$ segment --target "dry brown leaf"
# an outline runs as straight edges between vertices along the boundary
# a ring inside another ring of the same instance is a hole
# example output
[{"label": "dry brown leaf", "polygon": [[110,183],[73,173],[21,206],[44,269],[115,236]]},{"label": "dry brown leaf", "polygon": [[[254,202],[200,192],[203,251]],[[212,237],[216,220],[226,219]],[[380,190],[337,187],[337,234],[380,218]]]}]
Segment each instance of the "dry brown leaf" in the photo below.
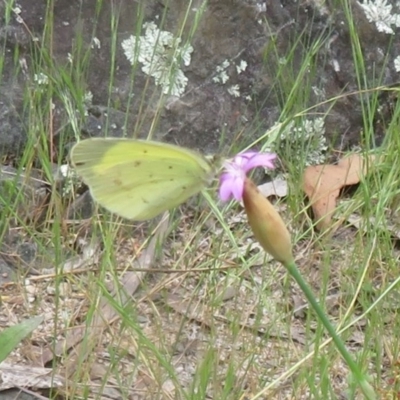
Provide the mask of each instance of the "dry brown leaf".
[{"label": "dry brown leaf", "polygon": [[36,367],[29,365],[21,365],[11,364],[3,362],[4,363],[0,363],[0,391],[16,387],[29,387],[37,389],[60,387],[65,384],[64,379],[60,376],[55,374],[53,369]]},{"label": "dry brown leaf", "polygon": [[309,198],[315,217],[317,221],[316,226],[318,230],[325,230],[330,226],[332,215],[336,207],[336,202],[341,189],[346,186],[359,183],[361,178],[367,174],[367,165],[375,160],[373,155],[369,156],[367,160],[361,154],[355,154],[340,160],[337,165],[320,165],[307,167],[304,173],[303,182],[303,189]]}]

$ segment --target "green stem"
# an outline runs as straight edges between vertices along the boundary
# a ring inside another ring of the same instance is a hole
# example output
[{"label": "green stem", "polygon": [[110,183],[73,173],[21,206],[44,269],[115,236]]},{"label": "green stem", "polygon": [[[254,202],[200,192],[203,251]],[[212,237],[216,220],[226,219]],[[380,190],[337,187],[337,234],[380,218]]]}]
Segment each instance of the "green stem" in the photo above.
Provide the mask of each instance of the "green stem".
[{"label": "green stem", "polygon": [[304,280],[294,262],[284,265],[300,287],[311,305],[317,314],[320,320],[330,335],[340,353],[352,372],[354,377],[368,400],[376,400],[377,398],[374,390],[367,380],[366,376],[361,371],[359,367],[347,350],[343,342],[338,335],[319,304],[310,288]]}]

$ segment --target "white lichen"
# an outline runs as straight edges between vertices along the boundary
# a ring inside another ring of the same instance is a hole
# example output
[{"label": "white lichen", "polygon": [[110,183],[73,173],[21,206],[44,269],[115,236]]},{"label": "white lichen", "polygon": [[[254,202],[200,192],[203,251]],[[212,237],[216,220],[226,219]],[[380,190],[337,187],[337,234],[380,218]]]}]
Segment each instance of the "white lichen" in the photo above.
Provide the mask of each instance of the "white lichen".
[{"label": "white lichen", "polygon": [[315,95],[320,99],[325,99],[326,95],[325,89],[324,88],[320,88],[316,86],[312,86],[311,88]]},{"label": "white lichen", "polygon": [[272,150],[277,153],[282,155],[286,154],[290,154],[290,157],[295,160],[304,160],[304,165],[306,166],[322,164],[326,161],[326,152],[328,148],[325,132],[324,119],[322,118],[317,118],[310,120],[304,120],[301,126],[293,121],[286,126],[281,133],[276,145]]},{"label": "white lichen", "polygon": [[[231,61],[225,59],[221,64],[216,67],[216,73],[214,77],[213,75],[212,81],[223,85],[231,78],[228,74],[228,68],[231,64]],[[245,60],[241,60],[235,65],[234,63],[233,65],[235,69],[230,70],[234,73],[236,68],[236,74],[239,75],[244,71],[245,71],[248,65]],[[240,87],[237,83],[227,88],[227,92],[234,97],[240,97]]]},{"label": "white lichen", "polygon": [[179,97],[184,93],[188,80],[180,68],[182,63],[186,66],[190,65],[193,48],[189,43],[181,47],[181,38],[176,38],[169,32],[158,29],[154,22],[150,22],[143,25],[145,32],[144,36],[135,37],[131,36],[122,42],[123,49],[126,56],[132,65],[139,61],[142,65],[142,71],[155,79],[155,83],[161,86],[164,94],[168,94]]},{"label": "white lichen", "polygon": [[230,95],[234,97],[239,97],[240,95],[240,89],[238,84],[230,86],[227,90]]},{"label": "white lichen", "polygon": [[225,84],[229,79],[229,77],[226,71],[226,70],[230,65],[230,63],[227,59],[223,61],[222,64],[216,67],[216,75],[212,78],[213,82],[218,83]]},{"label": "white lichen", "polygon": [[66,164],[61,164],[57,172],[56,177],[57,178],[62,180],[64,184],[63,183],[62,193],[64,196],[74,192],[75,185],[81,186],[82,184],[76,172],[70,165]]},{"label": "white lichen", "polygon": [[94,49],[96,48],[99,49],[101,48],[101,44],[100,40],[96,37],[94,37],[91,42],[91,48]]},{"label": "white lichen", "polygon": [[246,61],[245,60],[241,60],[239,64],[237,65],[236,66],[237,73],[238,75],[242,72],[245,71],[248,65]]},{"label": "white lichen", "polygon": [[49,79],[47,75],[41,72],[37,74],[34,74],[34,80],[38,85],[43,86],[47,85],[49,81]]},{"label": "white lichen", "polygon": [[16,21],[21,24],[24,22],[20,14],[22,13],[22,10],[20,6],[18,5],[15,7],[14,7],[12,11],[14,12]]},{"label": "white lichen", "polygon": [[212,78],[213,82],[218,83],[225,84],[229,79],[229,77],[225,70],[220,72],[220,73]]},{"label": "white lichen", "polygon": [[91,91],[87,91],[84,93],[83,102],[86,107],[90,107],[92,105],[93,101],[93,93]]},{"label": "white lichen", "polygon": [[257,12],[258,13],[263,13],[267,11],[267,6],[266,2],[262,1],[263,2],[259,1],[261,2],[257,2],[255,5]]},{"label": "white lichen", "polygon": [[59,171],[62,176],[66,178],[68,178],[76,175],[73,175],[73,171],[71,176],[71,168],[68,164],[64,164],[59,167]]},{"label": "white lichen", "polygon": [[397,56],[394,60],[394,67],[396,71],[396,72],[400,72],[400,56]]},{"label": "white lichen", "polygon": [[392,26],[400,27],[400,14],[392,12],[393,6],[389,4],[387,0],[367,0],[362,3],[358,3],[363,9],[367,19],[371,22],[375,23],[377,30],[384,33],[389,34],[393,34],[395,33]]}]

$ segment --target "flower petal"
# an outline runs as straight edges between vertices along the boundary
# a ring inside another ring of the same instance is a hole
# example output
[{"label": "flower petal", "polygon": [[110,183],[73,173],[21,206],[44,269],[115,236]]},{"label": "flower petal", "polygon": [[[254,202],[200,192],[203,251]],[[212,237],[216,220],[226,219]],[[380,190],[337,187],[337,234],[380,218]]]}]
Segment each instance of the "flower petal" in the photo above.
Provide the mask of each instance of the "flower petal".
[{"label": "flower petal", "polygon": [[220,179],[219,194],[220,199],[225,202],[229,200],[232,196],[233,195],[232,190],[232,179],[229,173],[224,173],[226,174],[221,175]]},{"label": "flower petal", "polygon": [[273,169],[274,167],[273,161],[276,157],[276,155],[271,153],[261,153],[253,151],[248,151],[239,154],[229,161],[225,161],[223,167],[225,171],[220,178],[219,196],[222,201],[226,201],[233,197],[238,201],[241,201],[243,196],[244,184],[246,177],[246,173],[252,169],[261,166]]},{"label": "flower petal", "polygon": [[232,182],[231,185],[232,194],[234,198],[238,201],[240,201],[242,200],[244,184],[244,177],[235,177]]},{"label": "flower petal", "polygon": [[262,167],[266,167],[270,169],[274,169],[275,167],[273,161],[277,158],[276,154],[270,153],[257,153],[251,157],[243,167],[243,168],[246,173],[252,169],[262,166]]},{"label": "flower petal", "polygon": [[232,165],[236,168],[243,169],[243,168],[249,161],[249,160],[257,154],[259,154],[257,152],[249,151],[250,152],[245,152],[237,154],[231,161],[231,165]]}]

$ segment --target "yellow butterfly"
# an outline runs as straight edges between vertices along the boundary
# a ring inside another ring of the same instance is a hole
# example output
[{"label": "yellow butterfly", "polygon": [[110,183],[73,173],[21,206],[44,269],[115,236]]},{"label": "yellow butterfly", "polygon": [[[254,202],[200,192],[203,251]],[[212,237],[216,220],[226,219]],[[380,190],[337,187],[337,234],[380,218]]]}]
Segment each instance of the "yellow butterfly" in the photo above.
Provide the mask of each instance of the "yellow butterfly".
[{"label": "yellow butterfly", "polygon": [[81,141],[74,146],[71,151],[71,157],[72,163],[77,172],[87,184],[94,199],[107,209],[112,212],[129,219],[140,221],[152,218],[164,211],[179,205],[193,195],[201,191],[213,178],[215,171],[211,163],[207,159],[193,151],[177,146],[153,141],[113,138],[93,138]]}]

